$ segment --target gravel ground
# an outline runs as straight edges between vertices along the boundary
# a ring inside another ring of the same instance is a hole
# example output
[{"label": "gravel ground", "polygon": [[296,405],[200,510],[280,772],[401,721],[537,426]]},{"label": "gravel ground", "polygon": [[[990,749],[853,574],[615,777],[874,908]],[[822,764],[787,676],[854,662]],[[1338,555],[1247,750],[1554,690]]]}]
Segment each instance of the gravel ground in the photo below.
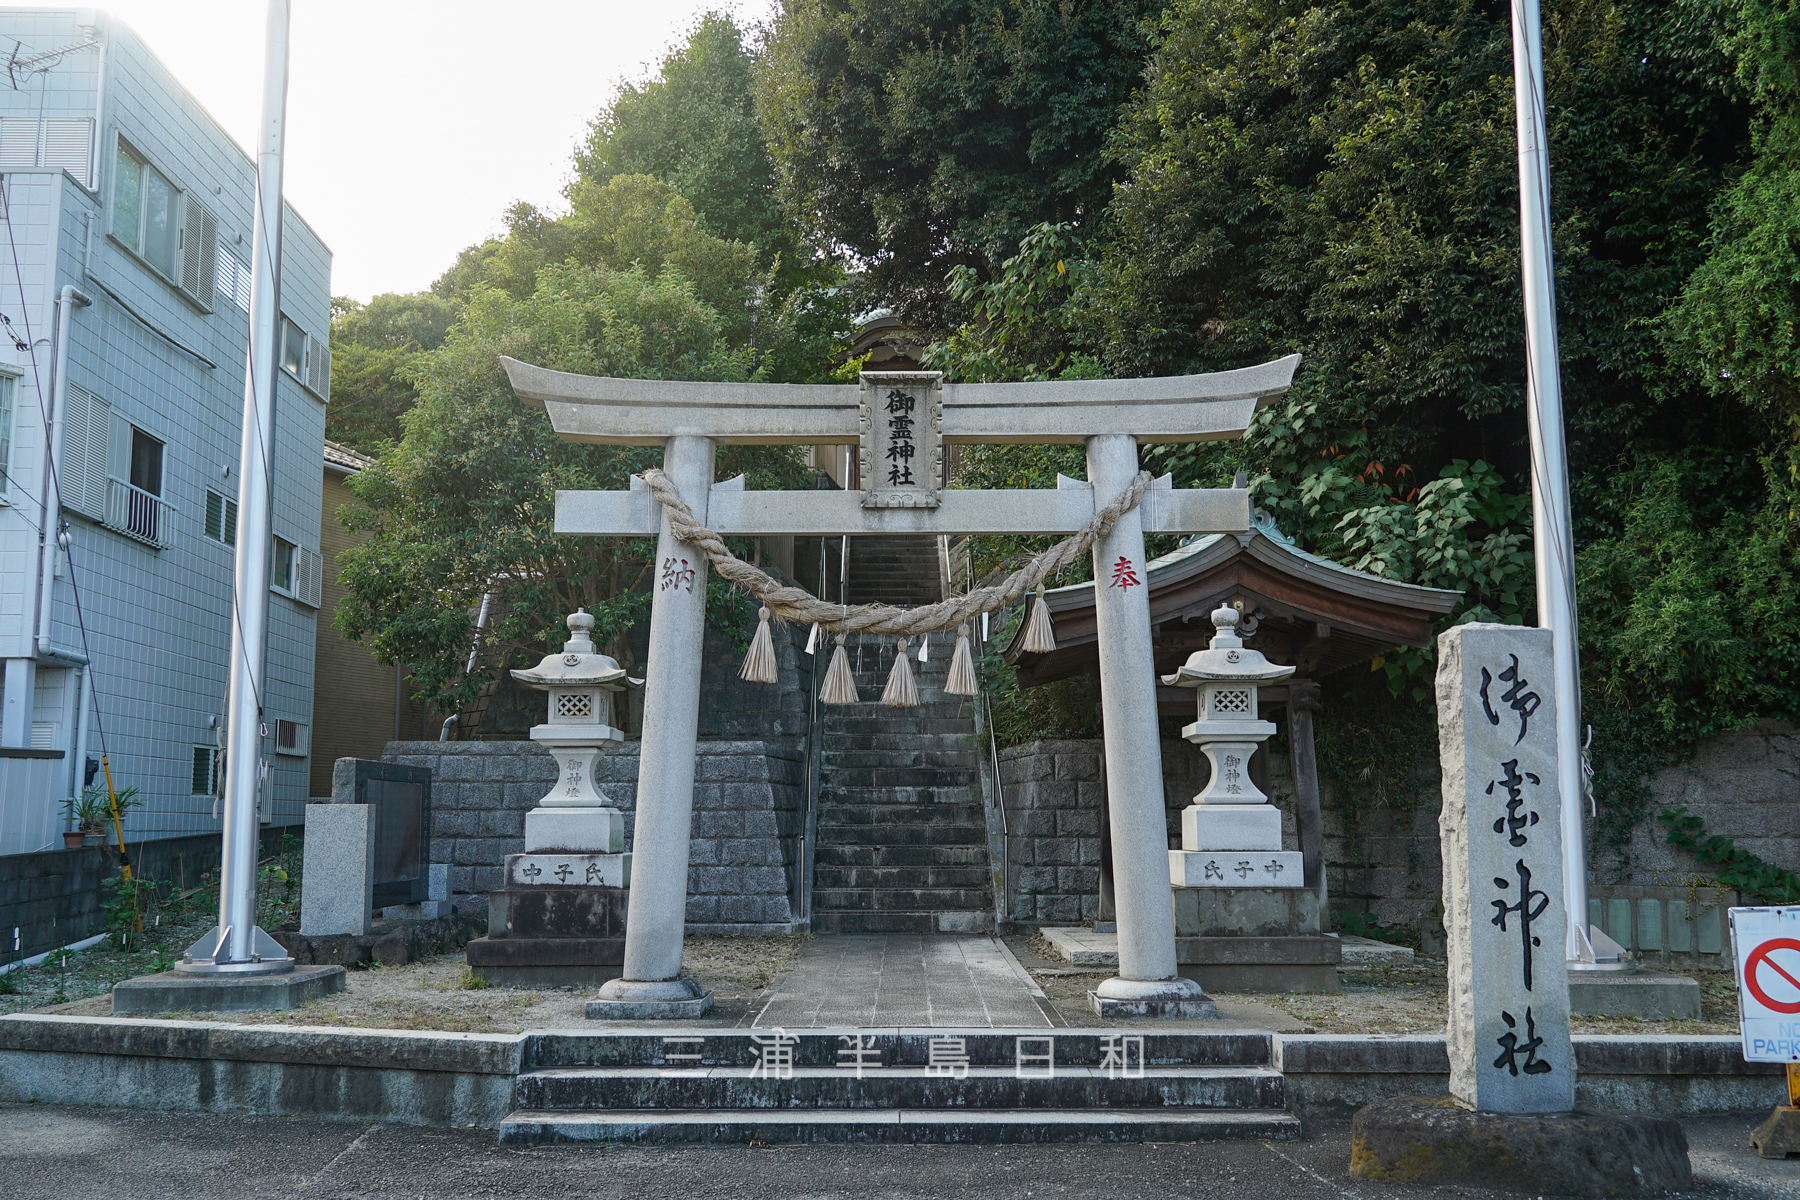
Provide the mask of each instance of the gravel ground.
[{"label": "gravel ground", "polygon": [[[513,1033],[529,1028],[587,1027],[584,1004],[594,988],[524,989],[485,987],[469,973],[461,952],[418,963],[348,971],[347,990],[292,1010],[209,1015],[209,1019],[258,1024],[324,1025],[465,1032]],[[764,937],[693,936],[686,939],[685,973],[713,988],[722,1018],[746,1009],[774,977],[791,964],[805,935]],[[36,1010],[78,1015],[110,1015],[110,983],[143,970],[128,970],[132,957],[115,954],[94,957],[103,960],[70,969],[72,978],[82,980],[89,998],[34,1006]],[[71,965],[87,956],[71,955]]]},{"label": "gravel ground", "polygon": [[[222,1019],[242,1022],[424,1029],[463,1032],[514,1032],[528,1028],[585,1027],[584,1005],[592,988],[524,989],[484,987],[470,975],[459,952],[412,965],[350,970],[347,991],[294,1010],[226,1015]],[[1283,1032],[1399,1034],[1442,1032],[1446,1004],[1445,964],[1442,959],[1421,959],[1410,965],[1342,971],[1342,995],[1215,994],[1227,1021]],[[127,953],[103,946],[68,956],[67,966],[55,962],[0,977],[0,987],[15,986],[16,994],[0,994],[0,1011],[51,1011],[82,1015],[108,1015],[112,983],[154,969],[152,952]],[[768,984],[792,963],[807,935],[766,937],[691,936],[686,940],[686,972],[714,989],[717,1004],[711,1023],[746,1022]],[[1702,988],[1702,1018],[1695,1021],[1645,1021],[1626,1018],[1575,1017],[1573,1027],[1577,1033],[1734,1034],[1738,1031],[1736,991],[1729,971],[1692,971]],[[1110,970],[1070,967],[1048,956],[1049,946],[1035,935],[1005,939],[1067,1026],[1102,1025],[1088,1007],[1087,994]]]}]

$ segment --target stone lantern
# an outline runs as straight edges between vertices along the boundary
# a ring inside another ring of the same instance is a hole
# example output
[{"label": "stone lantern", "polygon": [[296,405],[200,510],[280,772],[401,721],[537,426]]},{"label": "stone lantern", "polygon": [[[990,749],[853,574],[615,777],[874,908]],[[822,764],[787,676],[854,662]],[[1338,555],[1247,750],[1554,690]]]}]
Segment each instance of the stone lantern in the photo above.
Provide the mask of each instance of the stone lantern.
[{"label": "stone lantern", "polygon": [[595,785],[596,769],[607,744],[623,741],[623,732],[609,724],[612,694],[643,683],[630,678],[613,658],[596,651],[590,636],[595,618],[582,609],[566,618],[571,635],[561,652],[546,655],[536,667],[511,673],[518,682],[549,693],[547,723],[533,727],[529,737],[548,749],[560,767],[556,782],[525,819],[525,856],[509,856],[508,883],[523,882],[512,877],[527,866],[510,859],[541,854],[619,856],[616,862],[602,864],[603,880],[583,869],[585,884],[623,888],[629,882],[629,856],[623,852],[623,815]]},{"label": "stone lantern", "polygon": [[1196,651],[1176,673],[1162,678],[1166,685],[1196,688],[1198,719],[1183,730],[1183,738],[1202,747],[1211,767],[1211,780],[1182,814],[1182,850],[1170,852],[1172,879],[1176,887],[1299,887],[1303,885],[1302,854],[1282,850],[1281,814],[1249,777],[1248,760],[1277,728],[1258,716],[1258,686],[1290,678],[1296,668],[1271,664],[1259,650],[1246,649],[1237,631],[1241,613],[1227,604],[1210,614],[1216,631],[1207,649]]},{"label": "stone lantern", "polygon": [[468,943],[465,954],[472,972],[494,984],[535,987],[598,984],[621,974],[632,856],[623,852],[624,816],[595,785],[596,768],[608,744],[623,741],[622,732],[609,724],[613,693],[642,686],[609,657],[596,651],[590,636],[595,618],[582,610],[566,618],[571,635],[562,650],[545,656],[535,668],[511,672],[517,681],[549,694],[547,723],[533,727],[530,737],[548,749],[558,764],[557,781],[524,819],[524,852],[505,855],[503,886],[490,892],[488,935]]}]

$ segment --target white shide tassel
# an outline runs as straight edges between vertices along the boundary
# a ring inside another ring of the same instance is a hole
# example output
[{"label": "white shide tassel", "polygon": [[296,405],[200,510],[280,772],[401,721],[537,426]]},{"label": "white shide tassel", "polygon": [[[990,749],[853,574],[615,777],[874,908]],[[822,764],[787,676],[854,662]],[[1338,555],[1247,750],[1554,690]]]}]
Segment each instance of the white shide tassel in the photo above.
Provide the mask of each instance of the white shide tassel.
[{"label": "white shide tassel", "polygon": [[1029,613],[1022,646],[1023,651],[1029,653],[1047,653],[1056,649],[1052,623],[1045,598],[1045,589],[1040,581],[1036,589],[1036,595]]},{"label": "white shide tassel", "polygon": [[765,606],[759,608],[759,623],[740,672],[740,678],[753,682],[766,683],[775,683],[779,681],[778,668],[772,644],[770,625],[770,610]]},{"label": "white shide tassel", "polygon": [[908,659],[909,639],[901,638],[898,644],[898,651],[882,696],[882,703],[894,707],[914,707],[919,703],[919,695]]},{"label": "white shide tassel", "polygon": [[957,626],[957,641],[944,690],[949,695],[972,696],[979,694],[969,638],[969,626],[965,623]]},{"label": "white shide tassel", "polygon": [[856,704],[859,699],[852,670],[848,662],[845,646],[845,635],[840,633],[837,637],[837,644],[820,693],[820,698],[824,703],[836,705]]}]

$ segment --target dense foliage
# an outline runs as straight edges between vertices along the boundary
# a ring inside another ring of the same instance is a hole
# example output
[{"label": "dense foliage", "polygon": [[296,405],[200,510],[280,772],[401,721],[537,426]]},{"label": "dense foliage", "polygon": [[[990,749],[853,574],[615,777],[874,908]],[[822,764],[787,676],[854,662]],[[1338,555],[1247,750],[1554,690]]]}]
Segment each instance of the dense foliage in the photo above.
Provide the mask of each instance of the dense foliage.
[{"label": "dense foliage", "polygon": [[346,298],[334,298],[331,337],[332,361],[332,399],[327,411],[327,438],[370,454],[401,435],[399,418],[417,400],[411,370],[422,355],[442,344],[458,312],[456,304],[430,293],[390,294],[375,295],[366,305]]},{"label": "dense foliage", "polygon": [[[560,214],[515,205],[503,236],[467,250],[432,290],[442,309],[392,296],[341,316],[341,396],[369,396],[341,425],[367,443],[399,436],[364,486],[375,541],[357,553],[346,625],[387,654],[440,663],[433,687],[455,701],[472,597],[501,578],[522,613],[499,637],[523,649],[568,603],[589,603],[615,632],[635,616],[641,563],[628,548],[593,542],[572,560],[546,532],[554,486],[618,486],[636,454],[562,445],[509,395],[490,362],[497,352],[616,374],[809,380],[838,376],[851,312],[886,304],[933,340],[927,363],[967,381],[1138,375],[1232,368],[1297,352],[1304,358],[1291,395],[1261,411],[1242,442],[1154,448],[1148,463],[1185,486],[1251,476],[1260,503],[1302,547],[1365,571],[1464,593],[1453,620],[1534,619],[1511,53],[1507,6],[1489,0],[787,0],[750,46],[730,19],[713,16],[595,119]],[[1593,724],[1600,842],[1620,847],[1647,807],[1646,777],[1707,736],[1761,717],[1800,713],[1800,0],[1550,0],[1544,23],[1559,319],[1579,565],[1585,719]],[[1345,791],[1396,799],[1430,774],[1429,651],[1405,650],[1333,681],[1320,725],[1322,769]],[[1022,694],[994,662],[983,664],[1004,738],[1092,731],[1092,692],[1074,684]],[[1078,447],[976,447],[963,456],[962,485],[1037,486],[1082,470]],[[978,574],[1014,562],[1031,544],[983,538],[973,546]],[[792,462],[767,453],[748,464],[770,479],[792,478]]]},{"label": "dense foliage", "polygon": [[1118,169],[1103,153],[1105,141],[1141,72],[1155,0],[785,0],[758,67],[757,103],[787,209],[813,236],[850,252],[864,268],[867,293],[927,327],[941,327],[951,309],[945,302],[945,273],[958,264],[992,272],[1032,226],[1044,221],[1087,222],[1106,206]]}]

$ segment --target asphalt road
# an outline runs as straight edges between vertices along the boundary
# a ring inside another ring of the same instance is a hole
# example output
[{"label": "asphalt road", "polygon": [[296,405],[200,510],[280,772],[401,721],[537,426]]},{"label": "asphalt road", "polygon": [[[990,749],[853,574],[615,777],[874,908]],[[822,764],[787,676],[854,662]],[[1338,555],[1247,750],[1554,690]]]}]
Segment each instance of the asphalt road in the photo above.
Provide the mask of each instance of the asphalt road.
[{"label": "asphalt road", "polygon": [[[623,1148],[502,1148],[489,1129],[448,1130],[319,1120],[0,1104],[0,1194],[14,1200],[70,1200],[83,1197],[172,1200],[325,1199],[359,1197],[452,1200],[492,1197],[621,1200],[781,1197],[812,1198],[991,1197],[997,1200],[1134,1200],[1138,1197],[1279,1200],[1448,1196],[1483,1198],[1503,1195],[1482,1189],[1376,1186],[1347,1178],[1349,1123],[1320,1123],[1300,1142],[976,1147],[855,1146]],[[1800,1200],[1800,1159],[1769,1163],[1745,1148],[1745,1136],[1760,1114],[1687,1119],[1696,1186],[1684,1196],[1739,1200]]]}]

